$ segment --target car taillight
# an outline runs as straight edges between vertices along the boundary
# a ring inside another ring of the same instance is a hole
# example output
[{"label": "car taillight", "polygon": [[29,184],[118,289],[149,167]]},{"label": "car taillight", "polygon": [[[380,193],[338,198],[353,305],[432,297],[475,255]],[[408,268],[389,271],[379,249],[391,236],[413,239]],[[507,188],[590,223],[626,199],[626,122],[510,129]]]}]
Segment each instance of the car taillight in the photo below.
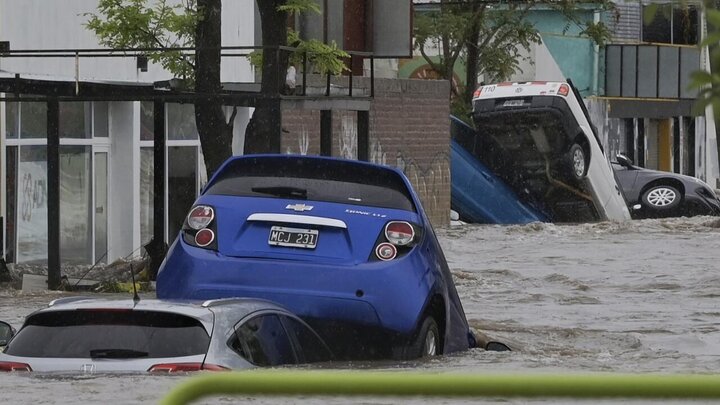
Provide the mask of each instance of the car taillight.
[{"label": "car taillight", "polygon": [[400,246],[404,246],[409,244],[413,241],[415,234],[414,228],[410,223],[402,221],[392,221],[387,224],[385,228],[385,236],[388,241],[394,245]]},{"label": "car taillight", "polygon": [[215,235],[213,231],[209,229],[205,228],[198,231],[195,236],[195,243],[201,247],[205,247],[211,244],[215,239]]},{"label": "car taillight", "polygon": [[29,364],[22,363],[16,362],[0,362],[0,372],[7,372],[28,371],[26,372],[33,371]]},{"label": "car taillight", "polygon": [[561,84],[559,88],[557,93],[558,95],[567,96],[569,93],[570,88],[569,87],[567,84]]},{"label": "car taillight", "polygon": [[381,260],[386,261],[402,257],[411,251],[417,243],[421,243],[423,228],[416,224],[405,221],[391,220],[385,224],[377,238],[373,249],[370,253],[368,260],[373,261]]},{"label": "car taillight", "polygon": [[150,372],[163,372],[167,373],[182,372],[199,371],[203,370],[212,371],[222,371],[229,370],[228,368],[217,365],[212,364],[194,363],[163,363],[161,364],[156,364],[152,366],[147,370]]},{"label": "car taillight", "polygon": [[397,249],[394,244],[389,243],[385,242],[378,245],[375,250],[375,253],[378,258],[383,261],[388,261],[394,259],[397,255]]},{"label": "car taillight", "polygon": [[193,229],[200,230],[207,227],[211,223],[214,218],[214,210],[211,206],[200,205],[193,208],[188,215],[187,220],[188,225]]},{"label": "car taillight", "polygon": [[473,97],[474,98],[476,98],[480,96],[482,91],[482,86],[481,86],[474,92]]},{"label": "car taillight", "polygon": [[197,205],[191,209],[183,226],[182,234],[185,242],[193,246],[213,250],[217,250],[217,223],[214,208],[208,205]]}]

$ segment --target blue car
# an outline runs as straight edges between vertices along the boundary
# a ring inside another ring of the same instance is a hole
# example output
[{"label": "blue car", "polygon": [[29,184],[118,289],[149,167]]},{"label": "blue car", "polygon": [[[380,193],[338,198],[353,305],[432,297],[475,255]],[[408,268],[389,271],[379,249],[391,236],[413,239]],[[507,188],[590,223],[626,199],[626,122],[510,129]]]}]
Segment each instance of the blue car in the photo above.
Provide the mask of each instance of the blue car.
[{"label": "blue car", "polygon": [[157,279],[157,297],[164,299],[215,299],[229,297],[258,297],[278,302],[305,320],[322,336],[339,359],[408,359],[454,352],[476,346],[446,261],[433,229],[412,186],[402,172],[394,168],[357,161],[315,156],[281,155],[249,155],[230,158],[214,174],[189,212],[183,227],[160,268]]},{"label": "blue car", "polygon": [[523,201],[501,178],[496,175],[476,156],[471,153],[478,135],[474,129],[455,117],[451,115],[451,201],[452,207],[459,215],[463,221],[475,223],[506,224],[524,224],[534,222],[550,222],[549,217],[534,205],[527,201]]}]

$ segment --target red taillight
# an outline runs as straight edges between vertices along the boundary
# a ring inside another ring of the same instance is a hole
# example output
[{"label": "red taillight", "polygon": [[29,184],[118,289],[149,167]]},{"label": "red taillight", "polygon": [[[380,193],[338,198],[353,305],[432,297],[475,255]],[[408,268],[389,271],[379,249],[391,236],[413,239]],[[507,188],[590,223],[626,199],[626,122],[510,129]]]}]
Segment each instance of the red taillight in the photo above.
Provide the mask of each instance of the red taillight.
[{"label": "red taillight", "polygon": [[558,95],[567,96],[569,93],[570,88],[569,87],[567,84],[561,84],[557,92]]},{"label": "red taillight", "polygon": [[150,372],[164,372],[166,373],[183,372],[199,371],[203,370],[212,371],[224,371],[229,369],[218,365],[211,364],[195,363],[164,363],[162,364],[157,364],[152,366],[147,370]]},{"label": "red taillight", "polygon": [[193,208],[188,215],[187,220],[188,224],[192,229],[199,230],[206,227],[211,223],[214,218],[214,212],[213,208],[209,206],[200,205]]},{"label": "red taillight", "polygon": [[404,246],[412,242],[415,234],[414,229],[410,223],[402,221],[392,221],[387,224],[385,228],[385,236],[388,241],[395,245],[400,246]]},{"label": "red taillight", "polygon": [[28,371],[26,372],[33,371],[29,364],[22,363],[16,362],[0,362],[0,372],[7,372]]},{"label": "red taillight", "polygon": [[480,96],[482,91],[482,86],[481,86],[474,92],[473,97],[474,98],[476,98]]},{"label": "red taillight", "polygon": [[386,261],[394,259],[397,255],[397,249],[392,243],[383,242],[378,245],[375,250],[376,256],[381,260]]},{"label": "red taillight", "polygon": [[215,239],[215,235],[213,231],[207,228],[198,231],[195,236],[195,242],[198,246],[203,247],[207,246],[212,243]]}]

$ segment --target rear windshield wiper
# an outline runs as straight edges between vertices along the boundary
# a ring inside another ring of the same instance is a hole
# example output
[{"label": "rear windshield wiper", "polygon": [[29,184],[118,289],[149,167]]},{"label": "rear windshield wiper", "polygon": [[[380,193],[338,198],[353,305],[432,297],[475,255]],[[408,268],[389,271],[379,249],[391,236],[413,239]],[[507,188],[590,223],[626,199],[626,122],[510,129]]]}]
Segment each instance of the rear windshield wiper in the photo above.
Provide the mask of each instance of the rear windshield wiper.
[{"label": "rear windshield wiper", "polygon": [[111,358],[115,359],[134,358],[148,357],[149,353],[130,349],[95,349],[90,351],[90,358]]},{"label": "rear windshield wiper", "polygon": [[307,190],[300,188],[285,186],[273,186],[269,187],[253,187],[251,190],[258,193],[268,194],[280,197],[287,197],[292,198],[307,199]]}]

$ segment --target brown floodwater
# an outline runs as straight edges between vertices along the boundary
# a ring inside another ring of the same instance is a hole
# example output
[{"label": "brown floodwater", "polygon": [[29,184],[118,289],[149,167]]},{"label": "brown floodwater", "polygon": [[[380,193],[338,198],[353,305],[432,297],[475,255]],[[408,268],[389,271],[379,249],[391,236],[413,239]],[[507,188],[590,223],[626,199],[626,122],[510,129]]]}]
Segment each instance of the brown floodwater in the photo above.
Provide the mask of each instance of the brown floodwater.
[{"label": "brown floodwater", "polygon": [[[534,224],[519,226],[467,225],[437,230],[471,326],[514,347],[514,352],[488,352],[477,349],[424,361],[397,364],[389,362],[337,365],[338,369],[369,369],[391,372],[422,371],[440,373],[580,373],[607,372],[632,373],[716,373],[720,365],[720,220],[714,216],[570,225]],[[95,404],[110,401],[114,403],[156,403],[172,388],[191,376],[119,375],[67,375],[7,374],[0,376],[0,395],[6,404]],[[367,404],[426,403],[427,399],[312,397],[240,397],[209,398],[198,403],[349,403]],[[63,294],[52,292],[25,294],[15,290],[0,290],[0,318],[19,327],[27,314]],[[524,399],[495,399],[480,402],[525,403]],[[432,399],[433,403],[462,403],[470,400]]]}]

